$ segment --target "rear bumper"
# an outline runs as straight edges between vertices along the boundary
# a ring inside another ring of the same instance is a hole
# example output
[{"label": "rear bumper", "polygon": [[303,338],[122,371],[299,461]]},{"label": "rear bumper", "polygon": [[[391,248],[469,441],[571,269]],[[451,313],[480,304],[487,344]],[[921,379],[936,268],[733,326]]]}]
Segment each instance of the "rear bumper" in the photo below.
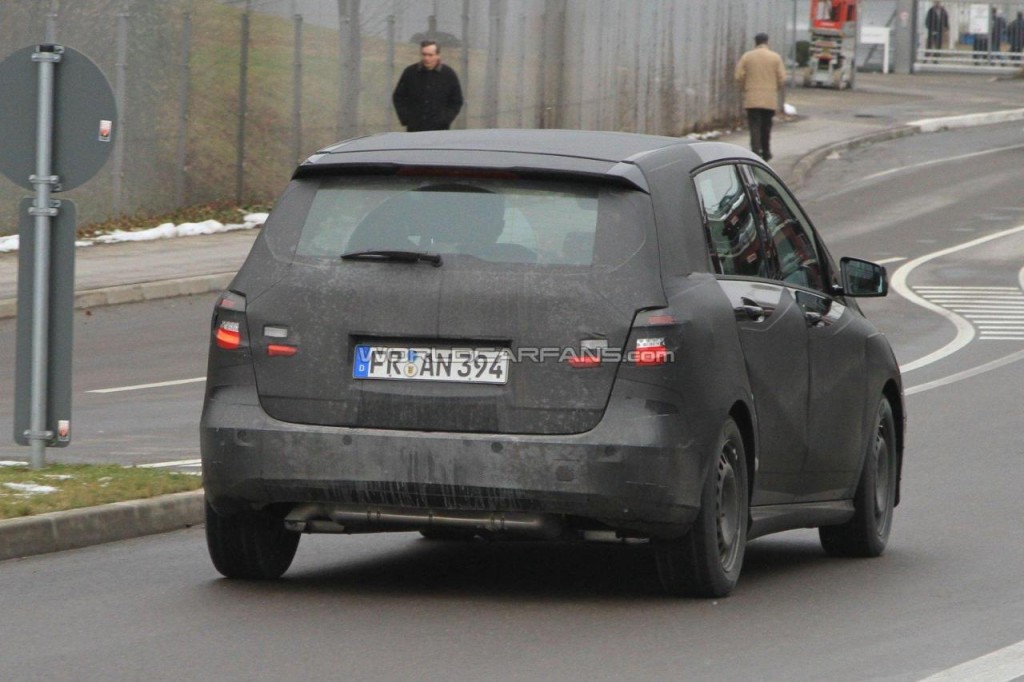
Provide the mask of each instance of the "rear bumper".
[{"label": "rear bumper", "polygon": [[[562,515],[596,521],[614,529],[665,537],[685,532],[696,515],[709,445],[694,424],[711,419],[684,419],[679,397],[651,385],[634,384],[626,399],[616,390],[600,424],[588,432],[566,436],[431,432],[311,426],[277,421],[262,411],[253,387],[239,386],[211,390],[204,406],[201,433],[204,484],[208,500],[222,513],[268,505],[333,504],[384,510],[406,509]],[[647,399],[636,397],[638,391],[647,394]]]}]

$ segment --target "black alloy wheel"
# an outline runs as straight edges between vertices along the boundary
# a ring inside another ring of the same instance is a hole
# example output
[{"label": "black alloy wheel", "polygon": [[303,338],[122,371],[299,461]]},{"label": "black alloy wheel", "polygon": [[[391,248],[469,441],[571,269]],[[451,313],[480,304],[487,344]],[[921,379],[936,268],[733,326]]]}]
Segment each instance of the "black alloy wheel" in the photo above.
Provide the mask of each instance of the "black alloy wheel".
[{"label": "black alloy wheel", "polygon": [[730,417],[722,427],[711,469],[706,477],[702,492],[701,509],[689,532],[682,537],[655,541],[655,549],[659,578],[664,590],[670,595],[715,598],[727,596],[737,584],[744,558],[747,534],[749,502],[746,456],[742,436],[736,424]]},{"label": "black alloy wheel", "polygon": [[895,423],[891,404],[883,396],[876,413],[876,425],[873,435],[869,440],[859,483],[854,498],[855,515],[844,524],[819,528],[820,542],[827,553],[834,556],[855,557],[876,557],[881,555],[886,547],[891,529],[898,477],[898,465],[895,438]]}]

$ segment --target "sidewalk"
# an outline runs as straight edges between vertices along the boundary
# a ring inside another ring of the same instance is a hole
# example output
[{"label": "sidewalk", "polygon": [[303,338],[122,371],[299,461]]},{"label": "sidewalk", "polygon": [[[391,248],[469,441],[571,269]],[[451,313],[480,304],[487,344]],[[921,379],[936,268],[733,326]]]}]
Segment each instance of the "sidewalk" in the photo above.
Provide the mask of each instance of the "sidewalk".
[{"label": "sidewalk", "polygon": [[[956,125],[982,125],[1006,119],[995,113],[1016,110],[1009,120],[1024,120],[1024,79],[1000,80],[988,75],[933,74],[909,76],[858,73],[854,91],[793,88],[786,98],[799,112],[794,119],[776,123],[773,132],[773,166],[790,184],[799,185],[814,166],[833,152],[884,139],[923,132],[922,127],[910,125],[922,119],[967,116]],[[206,236],[78,248],[76,259],[76,307],[82,308],[222,290],[242,263],[258,231],[250,230]],[[141,509],[116,515],[104,506],[0,522],[0,546],[18,547],[15,554],[0,554],[0,560],[195,525],[202,522],[202,493],[190,493],[187,500],[125,502]],[[15,316],[17,279],[17,252],[0,254],[0,318]],[[747,131],[735,131],[719,139],[747,147]],[[91,528],[116,526],[117,534],[102,536]],[[162,521],[158,526],[148,521],[155,513]]]}]

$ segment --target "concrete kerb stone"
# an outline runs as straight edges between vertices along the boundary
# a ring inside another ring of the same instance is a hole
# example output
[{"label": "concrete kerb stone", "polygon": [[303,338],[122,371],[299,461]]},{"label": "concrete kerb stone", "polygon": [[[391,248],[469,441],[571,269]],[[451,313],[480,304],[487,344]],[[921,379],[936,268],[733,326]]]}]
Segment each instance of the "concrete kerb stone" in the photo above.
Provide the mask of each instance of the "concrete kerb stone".
[{"label": "concrete kerb stone", "polygon": [[[236,273],[230,272],[184,278],[122,285],[79,291],[75,293],[74,302],[75,309],[83,309],[128,303],[207,293],[224,290]],[[12,299],[0,300],[0,319],[15,317],[17,310],[17,299]]]},{"label": "concrete kerb stone", "polygon": [[819,164],[833,154],[880,142],[909,136],[920,133],[920,129],[912,125],[905,125],[870,133],[846,140],[816,148],[801,157],[793,166],[787,178],[788,182],[794,187],[800,187],[805,181],[808,174]]},{"label": "concrete kerb stone", "polygon": [[795,187],[801,186],[810,172],[820,163],[834,153],[841,152],[876,143],[922,133],[927,133],[1024,120],[1024,109],[1015,109],[918,120],[903,125],[874,132],[817,148],[804,155],[795,163],[790,171],[787,181]]},{"label": "concrete kerb stone", "polygon": [[77,548],[187,528],[204,523],[203,491],[199,490],[150,498],[0,521],[0,561]]}]

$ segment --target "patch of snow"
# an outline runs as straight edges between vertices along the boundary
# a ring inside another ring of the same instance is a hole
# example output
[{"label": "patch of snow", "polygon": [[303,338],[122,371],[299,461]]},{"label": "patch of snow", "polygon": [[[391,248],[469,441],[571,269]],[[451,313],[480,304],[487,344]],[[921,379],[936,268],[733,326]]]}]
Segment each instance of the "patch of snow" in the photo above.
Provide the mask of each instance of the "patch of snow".
[{"label": "patch of snow", "polygon": [[[149,229],[134,231],[116,230],[110,233],[99,235],[91,239],[76,241],[76,247],[85,247],[100,243],[106,244],[124,242],[150,241],[154,240],[205,235],[241,230],[253,229],[264,224],[268,217],[269,213],[251,213],[243,215],[243,223],[225,225],[215,220],[209,220],[197,223],[186,223],[178,225],[171,223],[165,223]],[[0,252],[16,251],[19,247],[19,239],[18,235],[0,237]]]},{"label": "patch of snow", "polygon": [[14,483],[9,482],[1,484],[6,488],[27,494],[50,494],[58,491],[58,488],[50,486],[40,485],[32,483]]},{"label": "patch of snow", "polygon": [[28,466],[28,462],[20,461],[0,460],[0,467],[17,467]]},{"label": "patch of snow", "polygon": [[74,478],[74,476],[66,474],[46,474],[42,476],[47,479],[60,480],[70,480]]}]

